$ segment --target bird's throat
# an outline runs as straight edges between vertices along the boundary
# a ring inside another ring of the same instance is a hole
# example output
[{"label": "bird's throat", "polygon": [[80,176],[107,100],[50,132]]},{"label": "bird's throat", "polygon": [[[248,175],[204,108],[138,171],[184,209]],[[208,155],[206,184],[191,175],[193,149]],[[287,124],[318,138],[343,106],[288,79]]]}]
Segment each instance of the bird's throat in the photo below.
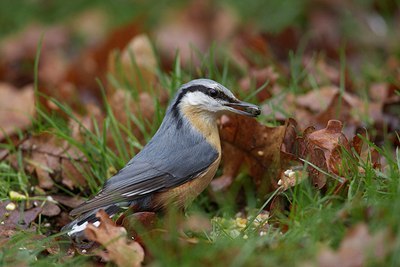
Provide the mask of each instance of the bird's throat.
[{"label": "bird's throat", "polygon": [[188,120],[195,130],[199,132],[220,154],[221,151],[221,147],[216,114],[210,113],[212,112],[205,111],[195,106],[188,106],[181,109],[184,117]]}]

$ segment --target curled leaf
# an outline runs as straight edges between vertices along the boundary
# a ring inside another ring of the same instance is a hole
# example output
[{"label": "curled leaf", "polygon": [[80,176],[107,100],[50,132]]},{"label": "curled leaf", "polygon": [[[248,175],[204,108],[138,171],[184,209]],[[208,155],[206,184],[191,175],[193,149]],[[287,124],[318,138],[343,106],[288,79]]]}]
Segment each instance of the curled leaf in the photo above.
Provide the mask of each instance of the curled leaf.
[{"label": "curled leaf", "polygon": [[102,245],[107,251],[97,251],[96,253],[106,261],[114,261],[119,267],[132,266],[140,266],[144,259],[144,250],[136,241],[127,241],[127,231],[122,227],[118,227],[109,217],[105,211],[101,210],[95,215],[100,219],[100,223],[99,227],[89,224],[85,230],[85,234],[89,240],[94,241]]}]

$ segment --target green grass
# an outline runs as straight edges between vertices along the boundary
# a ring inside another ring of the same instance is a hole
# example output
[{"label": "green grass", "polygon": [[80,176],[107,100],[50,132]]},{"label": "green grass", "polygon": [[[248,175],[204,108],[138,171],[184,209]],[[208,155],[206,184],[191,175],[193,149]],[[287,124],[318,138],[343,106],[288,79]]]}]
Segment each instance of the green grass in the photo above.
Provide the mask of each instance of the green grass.
[{"label": "green grass", "polygon": [[[211,195],[206,192],[202,193],[185,212],[184,216],[200,213],[211,221],[212,227],[210,232],[186,232],[187,236],[197,238],[198,244],[182,243],[178,237],[182,235],[176,227],[181,215],[161,217],[159,226],[168,230],[166,234],[153,237],[148,233],[140,233],[153,257],[150,264],[156,266],[299,266],[304,262],[314,261],[321,247],[338,248],[348,229],[361,222],[366,223],[373,234],[387,228],[393,236],[393,249],[381,265],[390,266],[400,266],[400,260],[400,150],[395,151],[389,144],[380,148],[368,143],[383,155],[386,163],[382,171],[374,170],[370,161],[360,161],[349,156],[344,159],[350,169],[343,175],[348,179],[347,190],[334,194],[338,181],[329,178],[326,193],[316,189],[309,182],[303,182],[285,192],[275,191],[262,198],[256,197],[255,187],[248,175],[243,171],[227,192]],[[80,141],[73,138],[66,120],[57,114],[47,114],[40,106],[31,133],[36,134],[46,132],[63,139],[83,153],[89,164],[89,170],[82,170],[89,186],[72,191],[58,184],[59,190],[67,194],[88,197],[97,192],[101,185],[110,175],[110,169],[120,169],[154,134],[162,120],[165,109],[158,101],[154,91],[148,90],[153,97],[156,110],[152,121],[145,121],[142,116],[131,114],[125,124],[118,122],[104,96],[105,119],[100,126],[93,117],[94,130],[90,131],[83,127],[70,108],[57,100],[46,97],[56,105],[66,116],[82,126],[84,140]],[[44,217],[37,225],[36,231],[18,231],[0,250],[0,266],[7,266],[19,263],[31,266],[70,266],[76,264],[90,264],[91,258],[84,256],[67,257],[66,252],[69,242],[44,226],[47,221]],[[238,78],[247,72],[231,63],[229,57],[224,58],[222,67],[217,65],[215,53],[220,54],[215,46],[202,60],[202,67],[185,69],[180,66],[178,54],[172,73],[167,73],[157,69],[158,80],[171,96],[183,82],[199,76],[215,79],[230,88],[238,88]],[[26,173],[21,151],[9,144],[1,144],[2,148],[8,148],[17,156],[18,168],[14,169],[5,162],[0,162],[0,199],[6,200],[11,189],[32,196],[31,185],[35,178]],[[313,79],[300,65],[304,48],[300,47],[297,52],[290,54],[290,78],[282,83],[282,95],[289,93],[299,95],[307,90],[301,86],[304,80],[309,80],[315,90],[317,86]],[[268,206],[276,193],[287,207],[271,214],[265,234],[261,237],[251,223],[264,206]],[[286,21],[277,21],[266,27],[275,27],[292,23],[301,17],[303,5],[294,13],[290,13]],[[110,75],[109,82],[126,90],[138,101],[136,89],[128,82],[119,82]],[[244,211],[248,214],[248,228],[239,227],[235,222],[235,213]],[[67,3],[65,15],[87,8],[82,4]],[[248,96],[237,90],[239,98],[256,103],[255,93],[261,88],[255,88]],[[61,252],[51,256],[44,250],[52,245],[60,246]],[[342,58],[340,68],[342,76],[340,89],[344,89],[344,68],[347,62]],[[134,127],[139,128],[144,137],[144,143],[131,133]],[[107,136],[113,140],[115,151],[107,146]],[[56,21],[56,14],[43,19],[48,22]],[[384,74],[378,77],[371,75],[373,81],[385,80]],[[31,17],[37,17],[45,11],[35,10]],[[265,123],[271,123],[265,115],[258,120]],[[95,5],[113,5],[94,0]],[[15,25],[23,24],[25,20],[16,19]],[[121,103],[128,114],[128,103]],[[23,9],[18,11],[22,14],[33,12]],[[241,204],[236,203],[239,196],[243,199]],[[366,173],[359,173],[359,166],[364,169]],[[274,110],[283,112],[278,105]],[[99,83],[99,89],[103,90],[103,85]],[[49,237],[37,238],[43,234]],[[10,31],[2,29],[4,34]],[[20,140],[25,136],[21,132]],[[121,18],[128,18],[127,13]]]},{"label": "green grass", "polygon": [[[185,211],[187,215],[200,212],[210,219],[213,225],[211,233],[194,233],[199,241],[195,245],[183,244],[179,240],[175,220],[170,218],[162,219],[160,223],[168,232],[167,238],[149,238],[144,232],[143,237],[154,258],[152,262],[155,266],[200,266],[204,265],[249,266],[294,266],[314,258],[321,246],[338,247],[348,228],[360,222],[366,222],[373,233],[381,229],[389,229],[396,237],[399,233],[398,222],[400,218],[400,157],[398,149],[395,156],[391,153],[392,147],[379,149],[388,164],[382,172],[373,169],[370,162],[359,162],[350,157],[346,159],[352,167],[344,176],[349,180],[348,190],[336,195],[332,194],[338,182],[331,179],[328,184],[327,193],[323,193],[313,187],[310,183],[304,182],[284,192],[275,192],[292,208],[282,210],[272,215],[269,222],[270,226],[263,237],[252,227],[242,229],[234,223],[235,214],[242,209],[236,202],[237,196],[244,194],[244,203],[249,216],[249,223],[260,212],[260,208],[270,203],[271,194],[262,199],[255,198],[255,189],[245,172],[238,177],[228,192],[213,199],[205,192]],[[112,110],[105,101],[106,117],[102,126],[95,124],[93,132],[83,128],[84,138],[82,142],[75,140],[68,129],[66,121],[54,115],[48,114],[39,109],[34,128],[38,132],[48,132],[64,140],[81,151],[87,159],[91,169],[84,174],[88,182],[89,190],[84,195],[89,196],[97,191],[108,175],[109,167],[120,169],[142,146],[129,130],[137,123],[140,129],[146,129],[144,125],[150,123],[132,115],[125,125],[116,120]],[[39,241],[32,239],[35,235],[45,233],[44,227],[39,227],[36,233],[29,233],[22,231],[12,237],[4,249],[0,249],[0,264],[6,265],[18,258],[32,266],[53,265],[60,266],[89,261],[87,257],[81,256],[65,259],[63,253],[47,256],[42,251],[50,244],[57,244],[63,248],[67,247],[68,241],[56,241],[53,234]],[[10,189],[29,193],[30,178],[23,171],[23,163],[21,158],[19,170],[14,170],[5,163],[1,163],[1,198],[5,200]],[[163,85],[172,95],[180,83],[196,76],[192,73],[187,73],[180,68],[178,56],[173,73],[158,72]],[[225,80],[232,84],[236,81],[231,72],[224,69],[220,70],[216,67],[211,52],[210,57],[204,59],[203,71],[218,81]],[[150,139],[161,122],[165,107],[156,104],[155,116],[149,131],[142,130],[146,141]],[[396,241],[393,252],[386,260],[387,264],[393,266],[400,264],[400,258],[396,252],[400,251],[400,243]],[[70,118],[80,123],[70,108],[54,99],[50,99]],[[106,146],[106,135],[110,135],[116,146],[116,152]],[[357,172],[360,165],[366,170],[365,175]],[[134,95],[134,88],[127,86]],[[191,237],[193,233],[186,233]],[[344,211],[345,217],[341,216]]]}]

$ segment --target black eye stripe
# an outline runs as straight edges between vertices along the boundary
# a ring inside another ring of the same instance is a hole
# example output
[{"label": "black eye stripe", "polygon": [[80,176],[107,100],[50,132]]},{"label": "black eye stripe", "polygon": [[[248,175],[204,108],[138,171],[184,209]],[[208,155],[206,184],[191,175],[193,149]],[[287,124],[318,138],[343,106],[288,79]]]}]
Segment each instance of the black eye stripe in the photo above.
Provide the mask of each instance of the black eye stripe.
[{"label": "black eye stripe", "polygon": [[217,89],[211,88],[201,85],[195,85],[182,89],[181,91],[177,97],[175,102],[172,107],[172,111],[175,117],[176,115],[176,118],[179,114],[178,106],[185,95],[186,94],[190,92],[194,92],[198,91],[211,96],[211,90],[215,90],[218,94],[216,96],[212,96],[213,98],[218,99],[224,100],[224,101],[233,103],[237,102],[237,100],[230,97],[221,91]]},{"label": "black eye stripe", "polygon": [[215,89],[210,89],[208,92],[208,93],[210,96],[216,98],[214,97],[218,97],[219,93],[219,91]]}]

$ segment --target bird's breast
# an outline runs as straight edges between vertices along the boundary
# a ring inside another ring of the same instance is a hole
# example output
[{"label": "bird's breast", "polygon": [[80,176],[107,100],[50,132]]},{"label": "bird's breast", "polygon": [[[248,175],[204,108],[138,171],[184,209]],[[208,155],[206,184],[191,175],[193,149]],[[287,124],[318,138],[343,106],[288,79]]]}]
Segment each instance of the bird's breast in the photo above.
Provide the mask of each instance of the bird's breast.
[{"label": "bird's breast", "polygon": [[218,158],[205,170],[197,175],[196,177],[176,187],[168,189],[166,191],[158,193],[154,196],[154,206],[158,209],[167,207],[170,203],[176,207],[186,207],[191,202],[202,192],[206,189],[215,175],[219,165],[221,157],[219,153]]},{"label": "bird's breast", "polygon": [[[206,168],[194,177],[190,175],[187,177],[187,181],[175,187],[169,188],[162,192],[155,194],[153,199],[154,203],[153,203],[156,208],[163,208],[169,204],[180,207],[184,207],[192,201],[209,185],[217,170],[221,159],[221,147],[218,129],[215,116],[208,112],[203,111],[193,106],[184,106],[181,111],[184,118],[197,134],[199,134],[204,138],[203,142],[208,142],[210,150],[205,150],[203,153],[217,154],[217,158],[212,161]],[[193,157],[209,157],[209,155],[199,155],[198,153],[194,153]],[[199,158],[195,158],[190,160],[201,161]],[[184,165],[185,161],[179,163]],[[194,145],[193,149],[196,149]]]}]

